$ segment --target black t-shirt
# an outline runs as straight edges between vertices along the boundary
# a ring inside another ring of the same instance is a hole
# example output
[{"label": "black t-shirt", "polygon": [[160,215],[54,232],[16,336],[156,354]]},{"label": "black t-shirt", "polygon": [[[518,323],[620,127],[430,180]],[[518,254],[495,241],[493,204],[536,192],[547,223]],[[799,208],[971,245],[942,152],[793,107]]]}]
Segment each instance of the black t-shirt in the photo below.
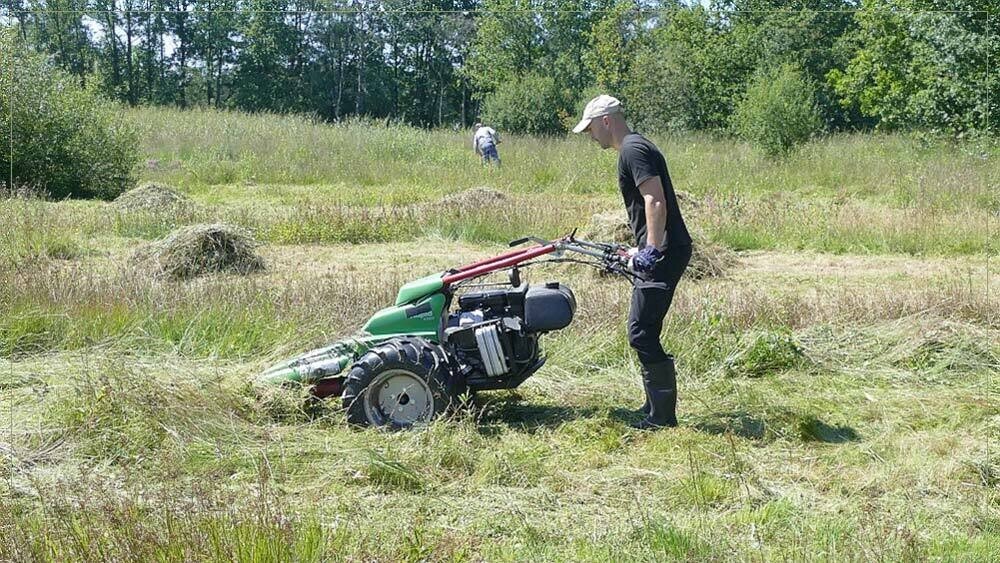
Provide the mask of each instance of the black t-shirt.
[{"label": "black t-shirt", "polygon": [[644,198],[637,187],[652,176],[659,176],[662,184],[667,211],[664,246],[660,250],[690,246],[692,242],[679,208],[676,195],[669,176],[663,155],[655,145],[640,134],[630,132],[624,139],[619,151],[618,170],[619,185],[629,217],[632,230],[636,238],[636,245],[641,248],[646,245],[647,230]]}]

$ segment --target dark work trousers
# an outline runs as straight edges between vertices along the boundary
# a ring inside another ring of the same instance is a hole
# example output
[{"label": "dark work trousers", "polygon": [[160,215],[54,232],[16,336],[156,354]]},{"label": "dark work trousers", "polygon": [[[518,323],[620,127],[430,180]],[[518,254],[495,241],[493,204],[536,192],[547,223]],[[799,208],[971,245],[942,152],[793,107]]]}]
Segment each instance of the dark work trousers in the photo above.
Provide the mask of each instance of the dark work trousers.
[{"label": "dark work trousers", "polygon": [[664,318],[671,304],[675,289],[691,258],[691,246],[667,249],[664,257],[658,262],[652,273],[637,281],[633,290],[627,328],[630,346],[636,351],[641,363],[647,366],[666,361],[667,356],[662,347],[660,339]]}]

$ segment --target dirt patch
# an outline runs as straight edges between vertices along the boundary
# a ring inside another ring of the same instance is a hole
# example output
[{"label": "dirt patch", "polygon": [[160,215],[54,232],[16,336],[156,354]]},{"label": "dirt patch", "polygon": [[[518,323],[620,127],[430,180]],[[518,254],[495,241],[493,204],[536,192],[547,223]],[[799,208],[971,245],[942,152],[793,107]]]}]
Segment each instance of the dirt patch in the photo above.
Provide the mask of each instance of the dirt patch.
[{"label": "dirt patch", "polygon": [[131,255],[130,262],[141,269],[149,271],[152,275],[177,280],[189,279],[200,275],[217,272],[227,272],[246,274],[264,269],[264,260],[255,252],[259,245],[248,231],[241,228],[223,224],[183,226],[162,239],[139,248]]},{"label": "dirt patch", "polygon": [[192,204],[191,200],[173,188],[165,184],[151,182],[142,184],[137,187],[125,192],[113,201],[113,205],[119,210],[128,212],[137,211],[149,211],[153,212],[166,211],[174,211],[191,208]]}]

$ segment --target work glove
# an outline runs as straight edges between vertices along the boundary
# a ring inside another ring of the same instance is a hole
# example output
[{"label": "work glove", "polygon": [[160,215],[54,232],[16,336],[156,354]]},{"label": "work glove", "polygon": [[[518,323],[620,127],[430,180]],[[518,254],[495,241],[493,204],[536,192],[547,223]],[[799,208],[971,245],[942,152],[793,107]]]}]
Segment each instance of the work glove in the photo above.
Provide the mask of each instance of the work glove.
[{"label": "work glove", "polygon": [[656,264],[663,256],[661,252],[656,248],[652,246],[646,246],[633,254],[630,259],[630,268],[635,272],[641,274],[647,274],[652,272]]}]

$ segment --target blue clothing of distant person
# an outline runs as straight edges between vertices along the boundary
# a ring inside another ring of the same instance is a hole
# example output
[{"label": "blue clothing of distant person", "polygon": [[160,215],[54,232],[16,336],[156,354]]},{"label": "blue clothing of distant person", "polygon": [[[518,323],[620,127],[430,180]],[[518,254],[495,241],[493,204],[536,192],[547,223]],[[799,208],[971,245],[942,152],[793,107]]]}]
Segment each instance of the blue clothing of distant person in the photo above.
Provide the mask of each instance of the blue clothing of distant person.
[{"label": "blue clothing of distant person", "polygon": [[485,126],[481,123],[476,123],[474,127],[473,143],[473,147],[477,155],[481,156],[483,165],[495,162],[498,167],[501,161],[497,149],[497,145],[501,142],[498,134],[492,127]]}]

